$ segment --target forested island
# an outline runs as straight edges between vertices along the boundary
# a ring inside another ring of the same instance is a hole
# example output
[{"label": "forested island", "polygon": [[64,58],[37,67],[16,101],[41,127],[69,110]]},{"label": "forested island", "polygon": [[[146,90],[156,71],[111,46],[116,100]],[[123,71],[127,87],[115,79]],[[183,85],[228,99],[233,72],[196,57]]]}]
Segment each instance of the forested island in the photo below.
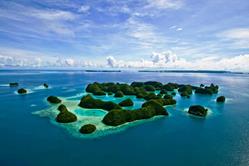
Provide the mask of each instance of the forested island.
[{"label": "forested island", "polygon": [[[103,125],[115,127],[125,124],[158,116],[164,117],[169,115],[169,114],[165,106],[173,105],[177,104],[177,100],[173,98],[178,93],[180,97],[188,99],[194,94],[206,95],[211,96],[209,95],[217,94],[219,90],[219,86],[214,84],[206,85],[201,84],[197,86],[186,84],[168,83],[164,84],[156,81],[149,81],[145,82],[132,82],[131,84],[110,82],[104,83],[95,82],[87,85],[85,90],[87,94],[83,96],[77,106],[84,109],[89,109],[88,111],[99,109],[106,112],[101,121]],[[78,121],[77,115],[68,109],[61,99],[55,96],[48,96],[47,101],[52,104],[60,104],[57,108],[58,113],[55,119],[57,123],[73,123]],[[189,105],[188,114],[200,117],[204,117],[207,116],[209,110],[205,106],[199,105]],[[98,127],[94,124],[89,123],[81,126],[78,131],[83,134],[90,134],[98,130]],[[132,96],[143,101],[140,108],[133,109],[134,101],[132,100]],[[120,99],[121,101],[117,103],[112,100],[108,101],[100,99],[101,96]],[[225,101],[225,96],[222,96],[217,97],[217,102],[221,103]]]}]

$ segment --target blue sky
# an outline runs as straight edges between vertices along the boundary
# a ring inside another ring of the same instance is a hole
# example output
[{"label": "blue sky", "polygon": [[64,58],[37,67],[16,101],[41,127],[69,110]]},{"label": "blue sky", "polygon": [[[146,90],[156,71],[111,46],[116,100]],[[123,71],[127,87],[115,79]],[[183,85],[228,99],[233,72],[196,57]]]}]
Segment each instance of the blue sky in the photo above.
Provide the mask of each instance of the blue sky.
[{"label": "blue sky", "polygon": [[249,0],[243,0],[166,0],[73,0],[18,0],[14,1],[6,0],[0,0],[0,68],[15,67],[77,67],[98,68],[102,67],[119,68],[149,68],[172,69],[205,69],[249,71]]}]

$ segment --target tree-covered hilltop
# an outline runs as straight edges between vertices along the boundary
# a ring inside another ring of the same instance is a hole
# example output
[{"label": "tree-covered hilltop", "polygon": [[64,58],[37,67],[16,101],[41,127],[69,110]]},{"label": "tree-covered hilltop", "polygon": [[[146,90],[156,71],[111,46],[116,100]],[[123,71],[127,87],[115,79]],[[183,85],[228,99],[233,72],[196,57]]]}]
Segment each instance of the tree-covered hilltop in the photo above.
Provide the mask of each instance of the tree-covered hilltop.
[{"label": "tree-covered hilltop", "polygon": [[10,83],[9,84],[10,87],[16,87],[20,85],[16,82],[12,82]]},{"label": "tree-covered hilltop", "polygon": [[193,115],[198,116],[205,117],[207,115],[208,109],[207,109],[200,105],[193,105],[189,107],[188,113]]},{"label": "tree-covered hilltop", "polygon": [[217,96],[216,102],[220,103],[224,103],[226,99],[225,100],[225,96],[219,96],[218,98]]},{"label": "tree-covered hilltop", "polygon": [[60,103],[61,101],[58,97],[54,96],[49,96],[47,99],[47,101],[51,103],[56,104]]},{"label": "tree-covered hilltop", "polygon": [[[178,92],[182,97],[190,97],[194,91],[196,93],[207,94],[211,94],[218,93],[218,86],[213,84],[206,86],[202,84],[199,86],[194,86],[186,84],[169,83],[165,84],[155,81],[148,81],[146,82],[132,82],[131,84],[119,83],[107,82],[109,83],[101,83],[95,82],[87,86],[86,91],[95,95],[114,95],[114,97],[122,97],[126,95],[133,95],[137,97],[145,100],[141,108],[134,110],[126,110],[121,108],[124,107],[131,106],[135,103],[129,98],[124,100],[117,104],[111,101],[101,101],[103,100],[93,98],[90,94],[83,96],[79,104],[80,107],[94,109],[102,109],[108,111],[102,121],[105,125],[116,126],[129,122],[142,119],[147,119],[159,115],[168,115],[168,113],[164,107],[164,106],[168,105],[172,105],[176,104],[176,100],[172,97]],[[206,116],[208,110],[202,106],[198,105],[194,105],[189,108],[188,113],[199,116]]]},{"label": "tree-covered hilltop", "polygon": [[218,85],[214,85],[213,83],[209,86],[205,86],[203,85],[197,88],[196,87],[195,93],[200,94],[205,94],[210,95],[219,93],[218,92],[219,86]]},{"label": "tree-covered hilltop", "polygon": [[23,88],[19,89],[18,89],[17,93],[18,91],[18,94],[26,94],[27,92],[27,90]]},{"label": "tree-covered hilltop", "polygon": [[128,98],[124,100],[119,103],[120,106],[122,107],[133,106],[134,105],[133,101],[129,98]]},{"label": "tree-covered hilltop", "polygon": [[45,83],[42,85],[46,88],[48,88],[50,86],[46,83]]},{"label": "tree-covered hilltop", "polygon": [[180,85],[178,91],[182,97],[188,97],[188,98],[192,95],[193,87],[190,85]]},{"label": "tree-covered hilltop", "polygon": [[87,125],[83,125],[80,129],[80,131],[79,129],[80,133],[84,134],[88,134],[92,133],[96,130],[96,126],[92,124],[85,124]]},{"label": "tree-covered hilltop", "polygon": [[62,123],[69,123],[77,121],[77,116],[72,113],[68,111],[67,107],[65,105],[62,104],[56,109],[61,112],[57,115],[56,120],[57,122]]},{"label": "tree-covered hilltop", "polygon": [[80,102],[79,105],[80,107],[94,109],[102,109],[108,111],[112,110],[113,109],[120,109],[121,107],[117,104],[111,101],[103,101],[99,99],[95,99],[89,94],[87,95],[82,97]]},{"label": "tree-covered hilltop", "polygon": [[188,85],[173,83],[169,83],[165,84],[155,81],[148,81],[146,82],[132,82],[131,84],[119,83],[108,82],[106,83],[101,83],[95,82],[91,84],[87,84],[86,91],[93,94],[94,95],[106,95],[106,94],[110,95],[114,94],[114,97],[122,97],[125,95],[135,95],[137,98],[141,98],[147,100],[156,99],[161,98],[161,95],[157,95],[156,96],[155,91],[159,91],[159,94],[166,94],[171,93],[169,94],[176,95],[175,90],[178,90],[179,94],[183,97],[187,97],[189,98],[192,94],[194,90],[195,93],[204,94],[213,94],[218,93],[218,86],[213,84],[209,86],[205,86],[202,84],[199,86]]},{"label": "tree-covered hilltop", "polygon": [[152,101],[147,101],[147,102],[143,104],[141,108],[136,110],[130,110],[114,109],[107,113],[103,119],[102,122],[107,125],[112,126],[116,126],[121,125],[125,123],[134,121],[139,120],[152,118],[152,117],[160,115],[164,115],[164,116],[168,115],[168,113],[166,109],[159,103],[151,100]]}]

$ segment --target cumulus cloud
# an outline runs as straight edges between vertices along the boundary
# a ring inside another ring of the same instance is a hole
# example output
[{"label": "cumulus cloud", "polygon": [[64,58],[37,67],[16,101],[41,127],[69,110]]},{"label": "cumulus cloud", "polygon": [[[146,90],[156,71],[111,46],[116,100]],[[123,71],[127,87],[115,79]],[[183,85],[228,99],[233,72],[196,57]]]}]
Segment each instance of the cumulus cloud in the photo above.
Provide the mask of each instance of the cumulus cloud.
[{"label": "cumulus cloud", "polygon": [[61,57],[58,55],[48,55],[41,53],[33,51],[24,50],[20,49],[8,48],[0,47],[0,66],[3,67],[87,67],[91,66],[95,67],[99,65],[89,61],[85,61],[79,57],[75,58]]},{"label": "cumulus cloud", "polygon": [[109,56],[105,59],[107,60],[107,65],[110,67],[114,67],[118,64],[116,64],[116,60],[113,56]]},{"label": "cumulus cloud", "polygon": [[156,52],[152,53],[151,58],[152,59],[147,60],[143,60],[145,59],[130,61],[118,60],[111,56],[110,55],[107,59],[107,63],[109,67],[118,68],[152,68],[169,69],[173,69],[198,70],[221,70],[242,71],[249,71],[249,64],[248,66],[249,58],[249,54],[242,55],[226,58],[213,57],[201,58],[191,60],[191,61],[184,58],[177,57],[175,54],[170,51],[166,51],[164,52]]},{"label": "cumulus cloud", "polygon": [[0,47],[0,67],[33,67],[37,68],[48,67],[93,67],[97,68],[101,67],[120,68],[154,68],[165,70],[169,69],[196,70],[220,70],[243,71],[249,71],[249,54],[240,55],[231,57],[224,57],[212,56],[194,59],[189,60],[182,57],[177,56],[174,52],[170,51],[156,52],[152,52],[149,59],[127,60],[116,58],[118,57],[110,56],[106,57],[106,61],[104,62],[93,63],[92,61],[86,61],[78,57],[77,58],[71,57],[64,57],[57,55],[48,55],[37,52],[18,49],[10,48]]},{"label": "cumulus cloud", "polygon": [[173,63],[177,60],[177,56],[171,51],[167,51],[163,52],[153,52],[151,56],[152,60],[153,63],[156,64],[162,64],[169,63]]}]

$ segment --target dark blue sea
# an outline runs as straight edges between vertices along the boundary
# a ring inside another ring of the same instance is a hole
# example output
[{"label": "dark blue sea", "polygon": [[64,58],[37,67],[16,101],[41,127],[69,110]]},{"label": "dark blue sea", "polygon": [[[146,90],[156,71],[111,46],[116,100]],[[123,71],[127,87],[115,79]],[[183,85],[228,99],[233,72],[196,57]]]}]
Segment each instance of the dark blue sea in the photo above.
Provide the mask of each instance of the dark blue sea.
[{"label": "dark blue sea", "polygon": [[[249,166],[249,74],[217,73],[157,73],[128,71],[111,73],[105,72],[61,71],[53,71],[37,70],[33,71],[27,70],[1,70],[0,76],[0,166],[67,166],[71,165],[84,166],[166,166],[184,166],[188,165],[195,166]],[[147,81],[153,80],[163,82],[174,82],[182,84],[190,84],[194,85],[215,83],[221,87],[218,95],[225,95],[227,99],[226,104],[218,104],[214,101],[217,96],[202,96],[194,95],[189,99],[183,99],[178,96],[176,96],[178,102],[176,106],[166,108],[170,114],[169,116],[130,127],[123,131],[107,135],[99,138],[87,139],[75,137],[63,128],[53,124],[49,118],[42,118],[32,113],[51,107],[45,100],[47,96],[52,95],[63,97],[68,97],[83,93],[86,85],[95,81],[104,82],[123,82],[130,83],[133,81]],[[204,118],[197,118],[188,115],[184,109],[188,108],[192,104],[201,104],[211,109],[211,114]],[[7,85],[10,82],[19,82],[20,86],[28,89],[31,93],[24,95],[20,95],[16,94],[17,88],[12,88]],[[48,89],[43,89],[39,86],[45,82],[51,87]]]}]

